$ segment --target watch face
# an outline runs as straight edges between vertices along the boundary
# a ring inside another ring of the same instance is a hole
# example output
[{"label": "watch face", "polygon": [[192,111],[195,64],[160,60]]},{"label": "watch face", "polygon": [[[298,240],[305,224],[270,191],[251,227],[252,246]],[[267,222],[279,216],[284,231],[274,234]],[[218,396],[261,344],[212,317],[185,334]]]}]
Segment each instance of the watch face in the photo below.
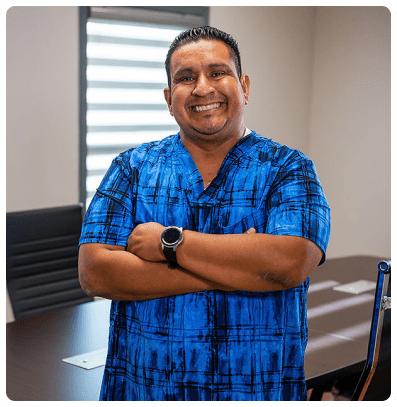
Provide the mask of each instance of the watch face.
[{"label": "watch face", "polygon": [[178,242],[181,233],[179,229],[173,228],[171,228],[164,231],[163,238],[164,243],[168,244],[170,245],[175,243]]}]

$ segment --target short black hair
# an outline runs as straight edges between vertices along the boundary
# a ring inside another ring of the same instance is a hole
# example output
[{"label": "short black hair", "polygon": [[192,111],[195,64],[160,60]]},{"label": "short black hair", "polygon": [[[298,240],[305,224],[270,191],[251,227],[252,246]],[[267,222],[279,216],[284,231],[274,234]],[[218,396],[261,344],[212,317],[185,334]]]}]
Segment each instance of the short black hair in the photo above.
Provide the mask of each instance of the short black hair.
[{"label": "short black hair", "polygon": [[231,52],[231,57],[235,64],[239,78],[242,73],[240,51],[239,53],[238,45],[234,38],[229,34],[211,26],[204,26],[200,27],[194,27],[179,34],[170,45],[165,62],[165,67],[167,75],[169,89],[171,86],[170,63],[172,55],[176,49],[190,42],[196,42],[203,39],[206,40],[218,40],[224,42],[229,48]]}]

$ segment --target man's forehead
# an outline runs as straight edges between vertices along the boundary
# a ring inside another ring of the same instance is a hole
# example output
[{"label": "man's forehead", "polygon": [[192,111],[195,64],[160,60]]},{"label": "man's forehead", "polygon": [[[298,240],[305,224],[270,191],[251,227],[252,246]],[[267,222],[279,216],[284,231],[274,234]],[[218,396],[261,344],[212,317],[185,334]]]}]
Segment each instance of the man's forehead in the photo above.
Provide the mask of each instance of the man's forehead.
[{"label": "man's forehead", "polygon": [[210,39],[200,39],[200,40],[184,44],[177,48],[171,57],[170,64],[172,70],[178,69],[190,62],[200,62],[197,58],[198,54],[204,54],[204,57],[207,56],[212,59],[207,63],[212,66],[226,64],[231,65],[233,64],[230,51],[229,46],[222,41]]}]

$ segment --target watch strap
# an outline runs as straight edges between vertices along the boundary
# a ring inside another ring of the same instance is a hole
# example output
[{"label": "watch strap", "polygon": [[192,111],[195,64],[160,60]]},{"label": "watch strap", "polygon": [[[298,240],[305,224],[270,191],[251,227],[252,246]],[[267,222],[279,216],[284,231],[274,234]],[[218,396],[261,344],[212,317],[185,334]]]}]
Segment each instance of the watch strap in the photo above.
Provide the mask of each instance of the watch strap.
[{"label": "watch strap", "polygon": [[177,260],[176,257],[176,251],[172,248],[168,247],[164,247],[163,250],[163,252],[166,258],[170,268],[177,268],[178,266]]}]

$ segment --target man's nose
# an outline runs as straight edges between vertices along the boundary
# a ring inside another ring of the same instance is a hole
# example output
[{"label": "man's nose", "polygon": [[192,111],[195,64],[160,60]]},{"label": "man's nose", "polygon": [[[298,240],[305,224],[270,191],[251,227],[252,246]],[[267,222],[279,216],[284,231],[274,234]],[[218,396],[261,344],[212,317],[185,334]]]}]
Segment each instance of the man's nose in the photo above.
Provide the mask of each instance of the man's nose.
[{"label": "man's nose", "polygon": [[213,86],[212,86],[211,82],[207,76],[203,74],[199,75],[196,81],[195,87],[192,93],[197,96],[205,96],[213,92],[214,90]]}]

